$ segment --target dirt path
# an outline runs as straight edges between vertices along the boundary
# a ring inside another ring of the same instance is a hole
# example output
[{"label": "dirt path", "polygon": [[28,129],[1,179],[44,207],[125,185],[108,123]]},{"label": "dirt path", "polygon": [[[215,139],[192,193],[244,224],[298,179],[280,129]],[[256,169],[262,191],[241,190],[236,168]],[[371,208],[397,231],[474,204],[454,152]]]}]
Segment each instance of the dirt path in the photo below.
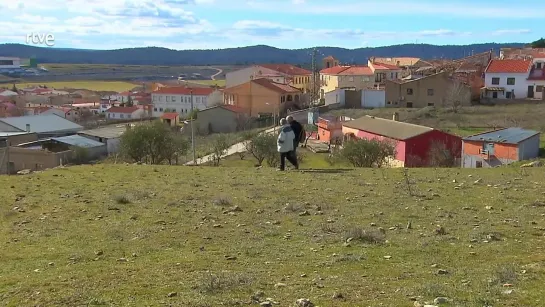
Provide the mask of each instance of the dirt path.
[{"label": "dirt path", "polygon": [[[245,151],[245,145],[246,141],[242,142],[240,142],[233,145],[227,150],[226,154],[222,156],[222,158],[241,152]],[[201,165],[203,164],[211,161],[213,155],[210,154],[201,158],[197,158],[196,161],[197,161],[197,165]],[[275,128],[270,128],[261,133],[271,133],[273,132]],[[186,165],[194,165],[194,161],[190,161],[186,163],[184,164]]]}]

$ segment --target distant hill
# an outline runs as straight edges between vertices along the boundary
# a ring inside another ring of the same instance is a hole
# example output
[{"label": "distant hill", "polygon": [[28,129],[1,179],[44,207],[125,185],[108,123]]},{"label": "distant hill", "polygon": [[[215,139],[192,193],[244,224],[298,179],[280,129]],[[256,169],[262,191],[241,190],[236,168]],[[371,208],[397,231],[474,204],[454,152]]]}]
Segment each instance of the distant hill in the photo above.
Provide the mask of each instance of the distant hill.
[{"label": "distant hill", "polygon": [[[148,47],[111,50],[94,50],[50,48],[38,47],[19,44],[0,44],[0,56],[9,56],[25,58],[36,57],[39,63],[111,64],[144,65],[240,65],[256,63],[287,63],[304,65],[310,63],[311,48],[305,49],[281,49],[263,45],[213,50],[175,50],[157,47]],[[441,46],[425,44],[409,44],[369,48],[348,49],[333,47],[318,47],[320,57],[331,55],[337,58],[343,63],[366,63],[370,56],[387,57],[407,56],[428,59],[444,58],[451,59],[460,58],[471,54],[494,50],[497,54],[500,48],[507,47],[521,47],[525,45],[521,43],[502,44],[490,43],[463,45],[449,45]]]}]

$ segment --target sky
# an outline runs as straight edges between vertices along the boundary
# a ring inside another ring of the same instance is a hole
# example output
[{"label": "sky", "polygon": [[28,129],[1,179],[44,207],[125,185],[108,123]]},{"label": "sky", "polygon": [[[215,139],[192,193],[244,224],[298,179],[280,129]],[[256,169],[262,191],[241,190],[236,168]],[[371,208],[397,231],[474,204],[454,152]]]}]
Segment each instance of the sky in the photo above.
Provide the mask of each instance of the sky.
[{"label": "sky", "polygon": [[[0,43],[19,43],[46,47],[43,39],[47,34],[52,39],[49,44],[59,48],[107,49],[154,46],[175,49],[212,49],[238,47],[263,44],[281,48],[293,49],[320,46],[329,46],[349,48],[372,47],[410,43],[449,44],[460,45],[493,42],[502,43],[531,42],[545,35],[544,11],[545,1],[539,0],[433,0],[230,0],[0,0]],[[27,39],[31,33],[35,35],[34,42]]]}]

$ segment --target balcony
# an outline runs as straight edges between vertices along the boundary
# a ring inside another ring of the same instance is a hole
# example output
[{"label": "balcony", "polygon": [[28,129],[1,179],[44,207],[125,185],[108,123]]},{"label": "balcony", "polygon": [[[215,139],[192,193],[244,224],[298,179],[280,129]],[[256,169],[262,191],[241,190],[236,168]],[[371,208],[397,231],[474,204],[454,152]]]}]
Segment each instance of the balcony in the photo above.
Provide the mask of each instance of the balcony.
[{"label": "balcony", "polygon": [[528,80],[545,80],[545,69],[541,68],[540,69],[533,67],[532,68],[529,75]]}]

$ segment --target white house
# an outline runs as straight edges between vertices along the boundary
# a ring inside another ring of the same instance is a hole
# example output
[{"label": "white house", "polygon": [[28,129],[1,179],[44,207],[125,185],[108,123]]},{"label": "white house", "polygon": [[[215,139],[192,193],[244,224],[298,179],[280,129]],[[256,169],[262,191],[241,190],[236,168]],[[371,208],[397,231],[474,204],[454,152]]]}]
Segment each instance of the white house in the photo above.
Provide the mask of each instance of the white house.
[{"label": "white house", "polygon": [[105,113],[108,120],[119,120],[136,119],[140,119],[144,117],[145,115],[145,111],[143,108],[139,108],[139,107],[134,106],[132,107],[112,107],[108,109]]},{"label": "white house", "polygon": [[21,63],[20,58],[12,57],[0,57],[0,69],[18,69],[21,67]]},{"label": "white house", "polygon": [[13,96],[17,96],[18,94],[19,93],[9,90],[0,89],[0,96],[9,97]]},{"label": "white house", "polygon": [[184,86],[182,87],[164,87],[152,92],[153,117],[159,117],[165,113],[178,113],[180,117],[184,117],[191,112],[191,99],[193,99],[193,109],[202,110],[214,105],[221,104],[223,100],[223,96],[222,92],[214,88],[197,87],[191,88]]},{"label": "white house", "polygon": [[529,84],[529,75],[533,64],[531,60],[513,59],[507,59],[503,60],[491,60],[485,71],[485,87],[482,94],[483,98],[502,99],[524,99],[529,97],[529,94],[534,92],[534,86]]}]

